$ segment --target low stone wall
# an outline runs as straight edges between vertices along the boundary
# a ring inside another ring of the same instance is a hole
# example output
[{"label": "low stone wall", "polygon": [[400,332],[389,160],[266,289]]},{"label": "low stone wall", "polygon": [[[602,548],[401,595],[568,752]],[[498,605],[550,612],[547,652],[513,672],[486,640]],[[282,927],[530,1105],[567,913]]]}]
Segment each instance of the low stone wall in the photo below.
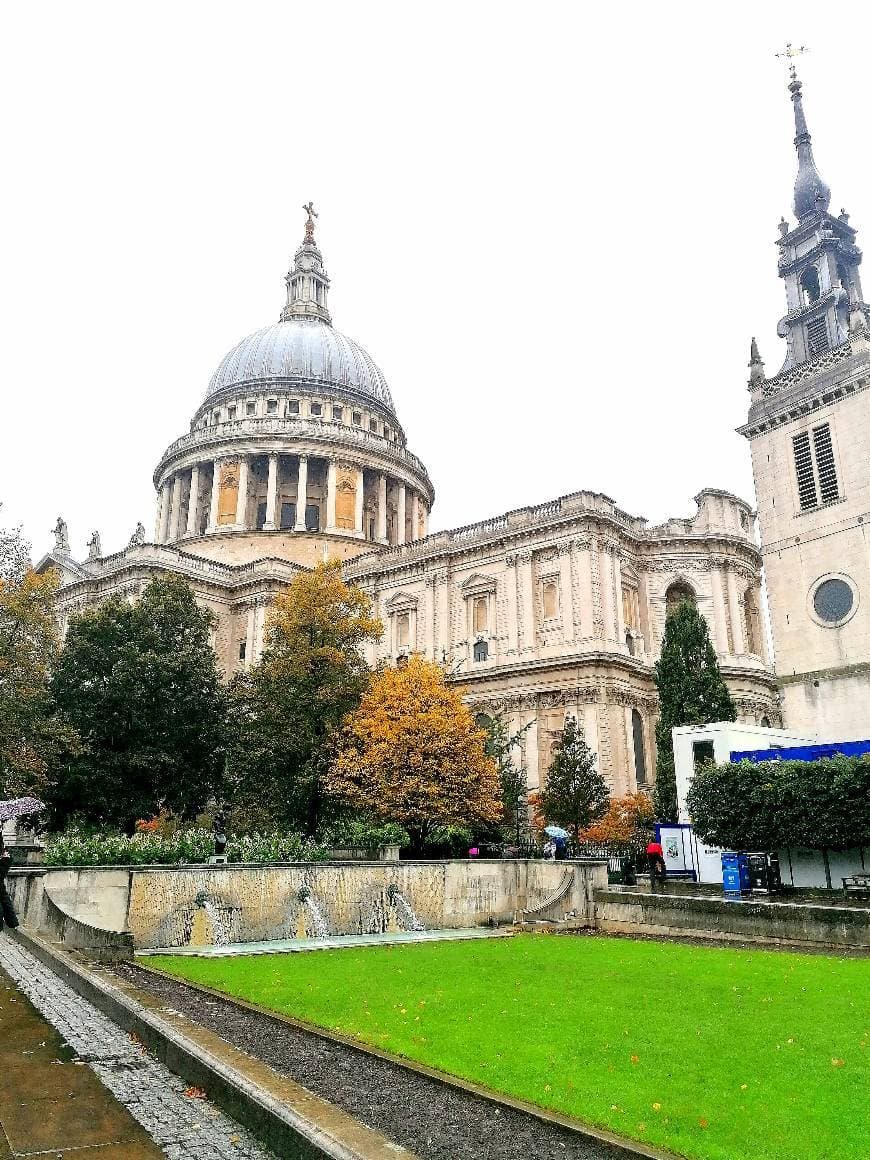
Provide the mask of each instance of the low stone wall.
[{"label": "low stone wall", "polygon": [[870,948],[870,908],[853,907],[826,907],[822,905],[750,901],[726,901],[722,898],[695,897],[610,890],[595,890],[596,925],[600,929],[611,933],[696,936],[723,940],[800,946],[813,945],[842,948]]},{"label": "low stone wall", "polygon": [[9,892],[22,924],[55,942],[80,950],[101,961],[113,961],[133,957],[133,936],[124,929],[127,901],[124,885],[129,883],[129,871],[114,870],[105,876],[92,869],[52,870],[41,867],[37,869],[24,868],[11,872],[8,879]]},{"label": "low stone wall", "polygon": [[15,899],[27,897],[25,922],[37,930],[48,921],[42,903],[34,898],[44,891],[63,914],[85,925],[119,933],[130,932],[137,949],[310,937],[320,933],[355,934],[414,928],[416,924],[427,929],[457,928],[512,921],[526,913],[538,918],[559,919],[570,913],[579,925],[594,925],[593,888],[606,886],[606,863],[470,859],[461,861],[288,863],[279,865],[245,865],[162,867],[45,868],[16,871],[12,880]]}]

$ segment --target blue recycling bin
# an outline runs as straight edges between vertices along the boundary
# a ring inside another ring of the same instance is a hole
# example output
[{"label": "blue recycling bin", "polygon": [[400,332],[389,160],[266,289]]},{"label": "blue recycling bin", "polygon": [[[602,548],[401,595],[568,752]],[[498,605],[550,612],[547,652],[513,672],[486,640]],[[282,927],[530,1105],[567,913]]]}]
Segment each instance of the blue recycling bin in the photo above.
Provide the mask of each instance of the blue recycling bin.
[{"label": "blue recycling bin", "polygon": [[751,883],[748,859],[746,853],[740,852],[722,852],[723,889],[726,896],[736,897],[751,890]]}]

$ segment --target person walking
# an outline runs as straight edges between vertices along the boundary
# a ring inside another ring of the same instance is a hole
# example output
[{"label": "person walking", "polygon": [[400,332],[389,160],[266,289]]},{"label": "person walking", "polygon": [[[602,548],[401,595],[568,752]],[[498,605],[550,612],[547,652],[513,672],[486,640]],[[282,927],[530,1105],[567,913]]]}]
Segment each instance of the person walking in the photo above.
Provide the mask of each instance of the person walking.
[{"label": "person walking", "polygon": [[658,879],[663,885],[666,879],[666,865],[664,859],[663,848],[660,842],[654,839],[647,844],[646,853],[648,858],[650,875],[650,884],[654,888]]},{"label": "person walking", "polygon": [[0,833],[0,930],[4,923],[13,929],[20,924],[11,899],[6,888],[5,880],[11,864],[11,856],[6,849]]}]

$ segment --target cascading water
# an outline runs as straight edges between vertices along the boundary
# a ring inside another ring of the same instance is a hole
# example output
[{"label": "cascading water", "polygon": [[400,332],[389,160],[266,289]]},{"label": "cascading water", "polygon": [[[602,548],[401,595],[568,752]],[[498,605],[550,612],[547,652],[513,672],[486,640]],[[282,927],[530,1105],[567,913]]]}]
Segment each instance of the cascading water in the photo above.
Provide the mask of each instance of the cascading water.
[{"label": "cascading water", "polygon": [[413,931],[423,931],[425,928],[408,901],[396,885],[392,884],[388,887],[387,895],[401,920],[405,929]]},{"label": "cascading water", "polygon": [[297,893],[298,900],[306,907],[310,915],[316,938],[327,938],[331,935],[329,924],[324,914],[308,886],[302,886]]}]

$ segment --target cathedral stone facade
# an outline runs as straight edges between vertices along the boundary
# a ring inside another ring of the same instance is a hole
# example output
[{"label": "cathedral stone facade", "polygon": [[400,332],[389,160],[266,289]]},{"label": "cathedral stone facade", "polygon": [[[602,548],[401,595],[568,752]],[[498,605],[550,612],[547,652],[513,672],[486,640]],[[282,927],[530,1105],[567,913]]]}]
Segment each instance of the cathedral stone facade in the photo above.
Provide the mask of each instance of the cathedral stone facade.
[{"label": "cathedral stone facade", "polygon": [[255,662],[262,651],[270,603],[296,572],[328,557],[341,559],[346,577],[370,595],[386,632],[368,659],[396,663],[413,651],[442,662],[477,711],[502,714],[513,727],[527,726],[522,742],[530,789],[540,785],[567,714],[575,716],[615,793],[649,787],[654,776],[656,699],[653,674],[669,605],[690,598],[704,615],[741,719],[759,724],[780,724],[779,702],[760,619],[761,555],[754,541],[754,513],[745,501],[711,488],[696,496],[696,514],[652,527],[599,493],[582,491],[461,528],[427,534],[435,493],[426,468],[409,449],[384,376],[363,348],[333,328],[327,304],[329,282],[314,234],[314,213],[309,205],[305,236],[287,276],[287,300],[279,321],[240,341],[220,364],[186,434],[167,447],[153,475],[158,507],[152,536],[140,524],[125,551],[104,557],[95,532],[86,560],[73,559],[64,521],[58,520],[55,549],[39,567],[58,567],[62,578],[57,610],[63,626],[71,613],[115,593],[135,599],[154,574],[182,574],[216,618],[214,648],[226,676]]},{"label": "cathedral stone facade", "polygon": [[750,369],[748,423],[740,429],[750,442],[777,670],[788,727],[837,741],[870,737],[870,353],[870,310],[863,300],[859,269],[861,254],[847,213],[829,214],[830,192],[816,167],[802,101],[802,87],[792,67],[790,89],[794,110],[798,170],[794,193],[795,224],[780,222],[778,273],[785,283],[786,311],[777,328],[787,345],[784,365],[769,379],[753,339]]}]

